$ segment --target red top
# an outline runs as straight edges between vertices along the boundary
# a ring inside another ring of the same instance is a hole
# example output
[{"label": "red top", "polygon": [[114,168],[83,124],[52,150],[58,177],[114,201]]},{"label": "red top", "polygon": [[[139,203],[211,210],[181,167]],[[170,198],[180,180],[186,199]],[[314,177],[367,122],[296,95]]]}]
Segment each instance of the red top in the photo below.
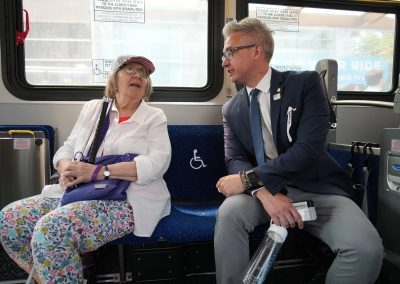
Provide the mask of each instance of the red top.
[{"label": "red top", "polygon": [[119,118],[119,123],[121,123],[129,119],[131,117],[129,116],[122,116],[120,117]]}]

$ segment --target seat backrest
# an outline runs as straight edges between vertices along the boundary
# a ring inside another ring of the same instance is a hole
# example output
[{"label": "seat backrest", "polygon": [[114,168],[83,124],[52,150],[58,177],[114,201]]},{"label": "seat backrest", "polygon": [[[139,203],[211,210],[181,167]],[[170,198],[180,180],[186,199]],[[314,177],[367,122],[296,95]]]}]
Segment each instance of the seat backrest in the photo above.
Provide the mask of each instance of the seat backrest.
[{"label": "seat backrest", "polygon": [[223,196],[217,192],[215,185],[219,178],[226,175],[226,169],[224,161],[223,129],[222,125],[169,125],[168,130],[172,146],[172,157],[170,166],[164,177],[171,195],[174,200],[189,201],[214,201],[223,199]]},{"label": "seat backrest", "polygon": [[327,139],[328,142],[336,142],[336,122],[337,124],[336,115],[336,108],[334,108],[331,102],[337,98],[338,70],[338,65],[336,60],[328,59],[323,59],[318,61],[316,65],[315,70],[320,74],[321,82],[324,91],[326,96],[330,112],[330,130]]}]

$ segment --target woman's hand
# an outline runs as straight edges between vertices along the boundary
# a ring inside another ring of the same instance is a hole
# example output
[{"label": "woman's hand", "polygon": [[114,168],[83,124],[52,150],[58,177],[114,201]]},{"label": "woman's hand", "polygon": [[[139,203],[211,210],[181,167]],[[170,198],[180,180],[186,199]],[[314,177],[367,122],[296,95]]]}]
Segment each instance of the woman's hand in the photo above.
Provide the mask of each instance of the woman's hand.
[{"label": "woman's hand", "polygon": [[81,183],[85,183],[90,182],[93,173],[97,165],[94,165],[75,160],[68,163],[60,174],[60,180],[59,178],[60,186],[65,189],[70,188]]},{"label": "woman's hand", "polygon": [[73,160],[66,158],[64,159],[62,159],[57,162],[57,170],[60,175],[62,174]]},{"label": "woman's hand", "polygon": [[74,177],[71,177],[63,175],[64,171],[65,172],[69,165],[72,161],[71,159],[62,159],[57,162],[57,170],[59,174],[59,184],[61,187],[61,188],[65,189],[67,188],[66,184],[67,184],[74,180]]}]

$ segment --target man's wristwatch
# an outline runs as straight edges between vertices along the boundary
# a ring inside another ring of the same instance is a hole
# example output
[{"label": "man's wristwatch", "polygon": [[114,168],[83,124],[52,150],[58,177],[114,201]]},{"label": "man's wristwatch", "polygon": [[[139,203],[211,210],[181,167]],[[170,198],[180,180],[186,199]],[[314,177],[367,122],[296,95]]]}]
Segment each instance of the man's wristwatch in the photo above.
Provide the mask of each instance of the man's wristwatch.
[{"label": "man's wristwatch", "polygon": [[110,172],[107,165],[106,164],[104,171],[103,176],[104,174],[104,178],[105,180],[109,179],[110,175]]},{"label": "man's wristwatch", "polygon": [[246,178],[250,185],[250,188],[246,189],[249,190],[253,190],[259,188],[263,186],[262,182],[261,182],[253,170],[249,170],[245,172]]}]

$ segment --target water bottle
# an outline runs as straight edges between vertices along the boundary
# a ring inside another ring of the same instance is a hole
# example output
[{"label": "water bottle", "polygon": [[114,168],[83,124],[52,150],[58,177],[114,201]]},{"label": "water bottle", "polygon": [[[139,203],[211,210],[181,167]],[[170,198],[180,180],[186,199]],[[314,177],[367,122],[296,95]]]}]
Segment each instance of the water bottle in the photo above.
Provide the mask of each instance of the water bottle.
[{"label": "water bottle", "polygon": [[246,273],[243,279],[243,283],[248,284],[262,284],[271,268],[276,257],[282,245],[286,238],[288,233],[286,228],[273,224],[272,223],[267,231],[266,235],[260,244],[253,256],[246,271]]}]

